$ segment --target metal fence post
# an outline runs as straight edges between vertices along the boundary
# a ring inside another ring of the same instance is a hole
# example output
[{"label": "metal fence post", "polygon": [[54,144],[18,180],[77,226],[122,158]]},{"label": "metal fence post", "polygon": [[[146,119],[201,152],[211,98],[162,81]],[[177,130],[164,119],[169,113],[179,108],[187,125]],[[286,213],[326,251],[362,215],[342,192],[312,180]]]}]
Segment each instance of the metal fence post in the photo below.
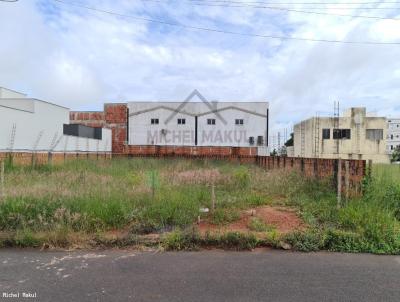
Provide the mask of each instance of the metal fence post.
[{"label": "metal fence post", "polygon": [[342,175],[341,170],[342,162],[340,158],[338,159],[337,172],[337,208],[339,209],[341,206],[341,199],[342,181]]},{"label": "metal fence post", "polygon": [[0,175],[0,199],[2,200],[5,196],[4,181],[5,183],[5,164],[4,160],[1,160]]},{"label": "metal fence post", "polygon": [[345,186],[346,202],[349,200],[350,188],[350,176],[349,165],[349,161],[346,160],[345,163]]}]

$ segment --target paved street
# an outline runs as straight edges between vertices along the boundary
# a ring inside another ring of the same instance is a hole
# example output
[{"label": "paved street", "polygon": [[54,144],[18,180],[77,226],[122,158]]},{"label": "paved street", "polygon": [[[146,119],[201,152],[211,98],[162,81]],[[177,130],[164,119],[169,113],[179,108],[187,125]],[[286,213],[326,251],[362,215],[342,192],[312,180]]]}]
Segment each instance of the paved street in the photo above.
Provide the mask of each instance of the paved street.
[{"label": "paved street", "polygon": [[[26,250],[9,249],[0,251],[0,301],[175,301],[342,301],[400,301],[400,257],[328,253],[311,253],[307,254],[269,250],[261,250],[254,252],[231,252],[217,251],[166,253],[159,253],[128,251],[113,251],[45,252]],[[22,298],[23,293],[29,293],[37,298]],[[11,294],[19,294],[21,298],[12,298]],[[8,294],[9,298],[3,297],[4,293]]]}]

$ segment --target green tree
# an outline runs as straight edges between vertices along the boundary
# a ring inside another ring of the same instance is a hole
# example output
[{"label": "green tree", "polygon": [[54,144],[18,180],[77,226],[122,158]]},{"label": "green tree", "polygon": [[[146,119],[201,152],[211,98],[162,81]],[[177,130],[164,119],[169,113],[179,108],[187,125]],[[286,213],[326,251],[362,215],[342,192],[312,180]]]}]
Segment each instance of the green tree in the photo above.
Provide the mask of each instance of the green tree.
[{"label": "green tree", "polygon": [[288,147],[293,146],[294,144],[294,133],[292,133],[291,132],[290,137],[285,143],[285,146]]},{"label": "green tree", "polygon": [[392,154],[392,162],[395,162],[400,161],[400,145],[396,147]]}]

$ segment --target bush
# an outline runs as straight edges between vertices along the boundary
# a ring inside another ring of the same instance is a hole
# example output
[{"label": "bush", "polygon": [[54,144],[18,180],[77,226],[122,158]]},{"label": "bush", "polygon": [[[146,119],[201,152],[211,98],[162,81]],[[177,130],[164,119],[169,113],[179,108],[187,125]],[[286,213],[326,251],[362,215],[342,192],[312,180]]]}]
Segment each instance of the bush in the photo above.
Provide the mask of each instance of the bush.
[{"label": "bush", "polygon": [[235,187],[238,189],[243,190],[249,187],[250,183],[250,177],[248,169],[245,167],[240,167],[240,169],[236,170],[233,176]]},{"label": "bush", "polygon": [[254,234],[245,234],[237,232],[230,232],[223,234],[219,239],[219,246],[223,248],[239,250],[249,250],[253,249],[257,247],[258,241]]},{"label": "bush", "polygon": [[283,237],[283,241],[288,242],[294,249],[299,251],[306,252],[317,251],[324,248],[324,239],[321,233],[316,230],[311,231],[302,232],[298,231],[288,234]]},{"label": "bush", "polygon": [[368,252],[369,250],[368,244],[364,242],[360,234],[341,230],[328,230],[325,241],[325,248],[332,251],[343,252]]},{"label": "bush", "polygon": [[174,231],[166,234],[162,241],[162,243],[166,250],[174,250],[178,251],[183,250],[194,250],[198,249],[200,241],[200,237],[198,233],[193,229],[188,229],[184,230],[178,229]]}]

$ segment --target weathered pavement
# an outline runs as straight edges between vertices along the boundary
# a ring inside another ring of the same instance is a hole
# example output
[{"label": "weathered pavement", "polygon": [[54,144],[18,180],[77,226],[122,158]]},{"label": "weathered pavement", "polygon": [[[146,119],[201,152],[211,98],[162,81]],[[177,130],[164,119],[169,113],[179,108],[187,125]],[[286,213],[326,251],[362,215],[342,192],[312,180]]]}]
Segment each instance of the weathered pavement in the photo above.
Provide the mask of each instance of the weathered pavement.
[{"label": "weathered pavement", "polygon": [[[175,301],[350,301],[400,301],[400,257],[328,253],[311,253],[307,254],[265,250],[253,252],[229,252],[217,251],[165,253],[137,252],[133,251],[59,252],[46,252],[12,249],[0,251],[0,301]],[[20,298],[4,298],[2,293],[20,293]],[[37,298],[22,298],[22,292],[36,294]]]}]

